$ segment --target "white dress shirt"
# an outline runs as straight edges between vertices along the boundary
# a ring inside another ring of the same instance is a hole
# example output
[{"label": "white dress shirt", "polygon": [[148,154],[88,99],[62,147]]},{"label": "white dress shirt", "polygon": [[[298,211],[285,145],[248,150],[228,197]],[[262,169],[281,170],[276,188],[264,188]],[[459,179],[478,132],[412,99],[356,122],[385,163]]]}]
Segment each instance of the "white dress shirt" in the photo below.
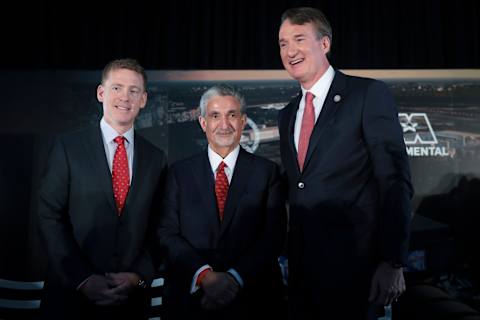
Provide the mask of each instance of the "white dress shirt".
[{"label": "white dress shirt", "polygon": [[222,161],[227,165],[224,170],[230,185],[233,174],[235,166],[239,153],[240,149],[239,145],[233,150],[224,158],[223,158],[210,148],[210,144],[208,147],[208,156],[215,179],[216,177],[216,172],[218,167]]},{"label": "white dress shirt", "polygon": [[300,102],[299,107],[297,111],[294,129],[294,141],[296,150],[298,151],[298,146],[301,128],[303,115],[305,108],[305,95],[307,91],[311,92],[315,97],[313,101],[315,116],[315,124],[321,111],[327,95],[334,77],[335,72],[332,66],[329,67],[319,80],[314,84],[310,90],[307,90],[302,87],[302,98]]},{"label": "white dress shirt", "polygon": [[112,173],[113,161],[114,155],[117,147],[117,143],[113,140],[118,136],[122,136],[125,137],[125,147],[127,154],[129,170],[130,180],[130,184],[132,180],[132,174],[134,151],[134,130],[133,125],[128,131],[121,135],[105,121],[106,120],[102,117],[100,124],[102,135],[103,142],[108,163],[110,171]]}]

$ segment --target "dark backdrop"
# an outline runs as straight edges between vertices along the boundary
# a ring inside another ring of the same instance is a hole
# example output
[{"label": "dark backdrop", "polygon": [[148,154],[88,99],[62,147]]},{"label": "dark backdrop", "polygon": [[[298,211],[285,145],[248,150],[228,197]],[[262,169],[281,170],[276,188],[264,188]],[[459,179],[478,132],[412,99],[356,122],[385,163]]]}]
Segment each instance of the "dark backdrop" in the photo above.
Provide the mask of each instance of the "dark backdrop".
[{"label": "dark backdrop", "polygon": [[144,2],[132,1],[125,3],[102,1],[37,1],[30,2],[16,1],[1,9],[0,30],[3,58],[0,63],[0,69],[37,68],[88,69],[101,69],[105,63],[113,58],[130,56],[136,58],[148,69],[280,69],[281,65],[278,52],[277,35],[280,15],[287,8],[300,5],[310,5],[323,9],[333,25],[333,47],[332,62],[336,68],[480,68],[480,0],[406,0],[402,1],[386,0],[363,1],[329,0],[305,1],[283,0],[203,0],[168,0]]}]

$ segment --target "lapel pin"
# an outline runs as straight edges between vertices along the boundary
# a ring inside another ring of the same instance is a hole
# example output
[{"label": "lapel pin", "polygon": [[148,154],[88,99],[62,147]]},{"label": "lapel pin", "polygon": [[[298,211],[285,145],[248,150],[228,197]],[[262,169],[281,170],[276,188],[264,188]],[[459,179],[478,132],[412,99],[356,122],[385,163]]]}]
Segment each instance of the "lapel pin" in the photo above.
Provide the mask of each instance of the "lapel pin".
[{"label": "lapel pin", "polygon": [[341,101],[341,96],[337,94],[337,95],[334,96],[333,99],[334,102],[337,103],[340,101]]}]

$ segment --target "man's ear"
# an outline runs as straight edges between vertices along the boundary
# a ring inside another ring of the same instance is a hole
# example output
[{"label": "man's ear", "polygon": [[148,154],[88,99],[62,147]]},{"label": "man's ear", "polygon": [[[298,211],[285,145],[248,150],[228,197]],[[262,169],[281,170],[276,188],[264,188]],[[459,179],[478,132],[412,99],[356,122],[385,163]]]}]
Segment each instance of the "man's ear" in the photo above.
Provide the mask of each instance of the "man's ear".
[{"label": "man's ear", "polygon": [[326,36],[325,36],[321,39],[321,43],[322,49],[323,49],[325,54],[329,53],[331,48],[331,45],[330,38]]},{"label": "man's ear", "polygon": [[97,90],[97,99],[99,102],[103,102],[104,98],[105,89],[102,84],[98,85]]},{"label": "man's ear", "polygon": [[148,95],[147,91],[144,91],[142,94],[142,95],[139,108],[142,109],[146,106],[147,101],[148,97]]},{"label": "man's ear", "polygon": [[199,116],[198,120],[201,127],[204,133],[205,131],[206,133],[206,120],[203,116]]},{"label": "man's ear", "polygon": [[245,128],[247,123],[247,115],[245,114],[242,115],[242,121],[243,123],[242,128],[242,132]]}]

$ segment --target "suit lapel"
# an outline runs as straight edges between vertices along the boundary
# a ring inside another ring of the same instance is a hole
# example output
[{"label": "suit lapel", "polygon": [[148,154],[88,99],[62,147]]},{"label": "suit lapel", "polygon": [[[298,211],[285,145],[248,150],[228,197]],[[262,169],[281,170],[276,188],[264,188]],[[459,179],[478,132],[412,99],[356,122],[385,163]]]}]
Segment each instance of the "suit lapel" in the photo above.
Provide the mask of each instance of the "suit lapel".
[{"label": "suit lapel", "polygon": [[124,216],[129,207],[129,204],[132,203],[135,196],[139,187],[139,181],[142,181],[143,177],[147,171],[147,165],[148,157],[146,156],[146,152],[143,138],[134,132],[135,136],[134,141],[134,154],[132,168],[132,177],[130,185],[130,188],[128,193],[124,210],[122,217]]},{"label": "suit lapel", "polygon": [[244,191],[250,178],[251,178],[253,170],[252,160],[253,160],[252,156],[245,151],[240,147],[240,152],[237,159],[233,176],[229,187],[228,194],[225,206],[223,222],[221,223],[220,238],[226,229],[227,230],[237,210],[238,204],[245,191]]},{"label": "suit lapel", "polygon": [[288,121],[287,133],[288,145],[290,152],[293,156],[294,161],[295,165],[295,169],[298,176],[300,173],[300,171],[297,159],[297,151],[295,147],[294,136],[294,130],[296,118],[296,116],[302,96],[301,91],[300,93],[291,104],[292,104],[292,106],[288,111],[287,117]]},{"label": "suit lapel", "polygon": [[[346,78],[344,74],[337,70],[335,76],[331,85],[320,114],[315,124],[314,129],[310,138],[309,144],[305,161],[304,168],[304,172],[307,168],[310,160],[313,153],[318,146],[319,139],[326,131],[326,129],[331,121],[333,121],[336,112],[342,103],[342,98],[344,91],[346,82]],[[334,97],[338,95],[340,97],[340,101],[335,101]]]},{"label": "suit lapel", "polygon": [[116,206],[114,202],[114,198],[112,184],[112,179],[106,156],[101,131],[99,127],[88,131],[87,136],[84,144],[85,150],[85,154],[88,154],[91,162],[91,166],[96,173],[98,180],[101,185],[106,197],[108,202],[111,206],[114,211],[116,211]]},{"label": "suit lapel", "polygon": [[[214,177],[210,163],[208,157],[207,150],[200,155],[197,161],[194,162],[192,167],[191,167],[198,192],[200,193],[204,204],[204,208],[199,208],[199,212],[205,212],[206,217],[211,221],[210,225],[218,227],[219,223],[218,212],[215,195]],[[216,230],[218,228],[213,228]]]}]

